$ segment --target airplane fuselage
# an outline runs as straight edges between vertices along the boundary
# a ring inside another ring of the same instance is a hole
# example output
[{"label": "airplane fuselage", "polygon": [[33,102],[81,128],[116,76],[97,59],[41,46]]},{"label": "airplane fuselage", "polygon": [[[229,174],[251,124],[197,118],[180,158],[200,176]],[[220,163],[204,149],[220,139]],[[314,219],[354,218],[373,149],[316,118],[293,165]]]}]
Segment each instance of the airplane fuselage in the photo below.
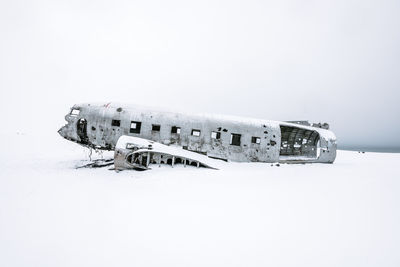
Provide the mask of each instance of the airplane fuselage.
[{"label": "airplane fuselage", "polygon": [[59,134],[69,140],[91,148],[107,150],[113,150],[119,138],[124,135],[139,137],[164,144],[177,146],[190,151],[201,153],[210,157],[233,161],[246,162],[271,162],[288,161],[317,162],[332,163],[336,156],[336,137],[331,131],[324,129],[292,123],[225,116],[203,115],[193,115],[133,106],[109,103],[107,104],[79,104],[73,106],[70,113],[65,116],[67,124],[59,130]]}]

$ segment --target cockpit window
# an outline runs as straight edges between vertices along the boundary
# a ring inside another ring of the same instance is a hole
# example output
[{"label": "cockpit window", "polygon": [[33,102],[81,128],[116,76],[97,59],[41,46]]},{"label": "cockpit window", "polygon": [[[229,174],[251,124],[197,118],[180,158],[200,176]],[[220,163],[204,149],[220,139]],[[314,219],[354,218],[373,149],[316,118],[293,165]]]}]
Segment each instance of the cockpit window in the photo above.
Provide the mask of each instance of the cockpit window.
[{"label": "cockpit window", "polygon": [[80,110],[78,109],[72,109],[70,115],[73,116],[78,116],[80,112]]}]

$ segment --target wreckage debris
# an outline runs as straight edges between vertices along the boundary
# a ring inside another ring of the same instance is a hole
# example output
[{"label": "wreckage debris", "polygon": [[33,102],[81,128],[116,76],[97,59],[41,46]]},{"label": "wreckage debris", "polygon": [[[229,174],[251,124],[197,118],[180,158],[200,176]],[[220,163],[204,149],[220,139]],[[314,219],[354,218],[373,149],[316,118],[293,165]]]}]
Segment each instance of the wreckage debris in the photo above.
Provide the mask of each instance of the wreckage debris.
[{"label": "wreckage debris", "polygon": [[[177,149],[171,155],[180,155],[181,151],[186,151],[212,158],[228,161],[243,162],[294,163],[333,163],[336,157],[336,137],[327,123],[310,123],[306,121],[298,121],[284,122],[215,115],[195,115],[162,111],[131,105],[125,105],[109,103],[105,104],[87,104],[74,105],[65,117],[67,124],[59,130],[59,134],[66,139],[96,150],[115,150],[120,137],[125,136],[139,138]],[[175,156],[175,162],[173,157],[165,153],[168,160],[160,160],[160,163],[172,164],[180,162],[203,165],[204,159],[191,161],[185,157]],[[147,164],[137,164],[137,158],[145,158],[149,149],[147,148],[143,151],[132,154],[131,165],[136,164],[137,168],[148,168],[149,164],[155,164],[152,160]],[[157,161],[163,153],[153,152],[152,157]]]},{"label": "wreckage debris", "polygon": [[110,166],[114,164],[114,159],[98,159],[91,162],[81,166],[76,167],[76,169],[83,168],[100,168]]},{"label": "wreckage debris", "polygon": [[173,167],[176,164],[183,164],[184,166],[188,165],[198,167],[205,167],[213,169],[217,169],[216,165],[213,159],[211,159],[204,155],[184,150],[180,148],[165,145],[152,141],[136,137],[126,136],[121,136],[118,140],[114,154],[114,160],[115,170],[133,169],[140,170],[149,170],[151,165],[159,166],[162,164],[167,164]]}]

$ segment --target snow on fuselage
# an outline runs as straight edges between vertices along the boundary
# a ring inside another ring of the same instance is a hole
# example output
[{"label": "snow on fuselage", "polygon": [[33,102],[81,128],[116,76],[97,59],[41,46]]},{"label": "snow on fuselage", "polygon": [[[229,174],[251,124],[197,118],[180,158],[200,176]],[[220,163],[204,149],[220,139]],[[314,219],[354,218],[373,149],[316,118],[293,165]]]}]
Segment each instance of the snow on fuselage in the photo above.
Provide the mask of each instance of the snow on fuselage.
[{"label": "snow on fuselage", "polygon": [[119,138],[124,135],[139,137],[168,145],[174,145],[190,151],[201,153],[210,157],[233,161],[246,162],[277,162],[281,161],[294,162],[319,162],[332,163],[336,156],[336,137],[331,131],[319,128],[283,122],[217,115],[204,115],[200,114],[194,115],[159,110],[131,105],[124,105],[110,103],[106,104],[92,104],[78,104],[73,106],[70,113],[64,117],[68,123],[59,130],[59,134],[69,140],[89,147],[106,150],[113,150]]}]

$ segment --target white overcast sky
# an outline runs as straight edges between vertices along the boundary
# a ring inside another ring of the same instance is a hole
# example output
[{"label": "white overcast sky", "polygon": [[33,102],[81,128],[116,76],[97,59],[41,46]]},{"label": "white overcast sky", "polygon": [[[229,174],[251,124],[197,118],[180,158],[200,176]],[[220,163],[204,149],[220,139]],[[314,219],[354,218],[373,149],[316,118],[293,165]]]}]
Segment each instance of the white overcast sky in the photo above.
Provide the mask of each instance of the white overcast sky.
[{"label": "white overcast sky", "polygon": [[276,120],[305,120],[329,122],[338,139],[339,146],[367,146],[400,147],[400,1],[356,1],[346,0],[324,1],[291,0],[269,1],[85,1],[13,1],[0,0],[0,88],[2,120],[8,127],[1,127],[3,131],[41,131],[54,133],[64,122],[63,117],[74,103],[87,102],[114,101],[173,108],[195,112],[228,114]]}]

